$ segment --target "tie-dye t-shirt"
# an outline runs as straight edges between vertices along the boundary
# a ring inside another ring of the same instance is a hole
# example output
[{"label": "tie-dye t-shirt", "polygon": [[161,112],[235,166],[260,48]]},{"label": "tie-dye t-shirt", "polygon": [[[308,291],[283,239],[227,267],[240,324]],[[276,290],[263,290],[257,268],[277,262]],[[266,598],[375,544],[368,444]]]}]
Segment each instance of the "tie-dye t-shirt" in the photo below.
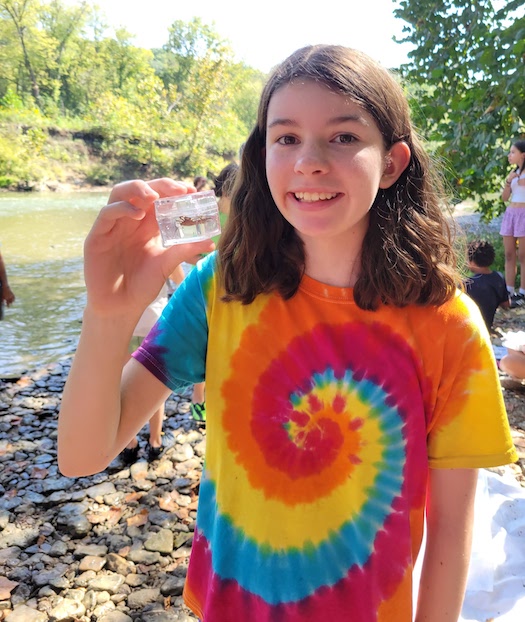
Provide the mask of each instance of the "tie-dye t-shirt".
[{"label": "tie-dye t-shirt", "polygon": [[464,294],[440,307],[381,308],[375,312],[360,310],[353,301],[352,290],[326,286],[305,276],[296,295],[286,302],[277,295],[260,295],[251,305],[221,302],[212,254],[186,278],[135,357],[172,390],[206,379],[207,445],[191,559],[184,594],[187,605],[205,622],[345,622],[406,622],[412,619],[412,569],[421,542],[428,468],[488,467],[516,460],[487,332],[478,310]]}]

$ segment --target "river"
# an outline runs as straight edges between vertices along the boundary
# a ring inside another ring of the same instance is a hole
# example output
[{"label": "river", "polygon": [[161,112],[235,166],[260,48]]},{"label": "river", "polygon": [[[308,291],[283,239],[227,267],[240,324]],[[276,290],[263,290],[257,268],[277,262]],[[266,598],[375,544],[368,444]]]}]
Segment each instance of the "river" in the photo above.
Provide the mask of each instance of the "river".
[{"label": "river", "polygon": [[16,296],[16,302],[10,307],[5,309],[4,320],[0,322],[0,378],[16,377],[31,369],[53,362],[73,352],[77,344],[85,299],[82,253],[83,242],[101,206],[105,204],[109,192],[52,193],[0,193],[0,246],[8,274],[10,285]]}]

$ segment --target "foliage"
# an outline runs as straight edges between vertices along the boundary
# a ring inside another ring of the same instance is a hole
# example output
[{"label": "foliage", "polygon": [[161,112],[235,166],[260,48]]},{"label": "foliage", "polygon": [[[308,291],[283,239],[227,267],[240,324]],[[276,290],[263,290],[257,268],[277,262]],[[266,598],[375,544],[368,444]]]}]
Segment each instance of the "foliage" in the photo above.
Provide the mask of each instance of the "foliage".
[{"label": "foliage", "polygon": [[[52,136],[66,132],[70,137],[82,136],[89,147],[92,161],[83,172],[94,183],[109,183],[130,175],[152,175],[192,176],[220,170],[224,163],[234,158],[254,123],[263,77],[261,73],[234,61],[230,45],[210,26],[197,19],[187,22],[175,21],[170,28],[168,40],[162,49],[151,51],[135,46],[131,35],[125,29],[109,29],[99,9],[84,1],[74,4],[61,0],[0,0],[0,141],[9,135],[9,148],[3,149],[0,158],[0,174],[4,186],[13,179],[29,184],[47,176],[39,160],[49,158],[59,166],[73,157],[68,148],[60,152],[65,143],[53,140]],[[50,162],[46,171],[54,171]]]},{"label": "foliage", "polygon": [[505,209],[502,201],[493,199],[494,192],[500,195],[502,180],[507,173],[506,155],[511,143],[525,134],[525,19],[522,0],[499,1],[483,0],[402,0],[394,14],[406,22],[404,40],[416,46],[409,54],[409,63],[401,67],[401,73],[411,86],[412,105],[416,122],[435,149],[436,156],[446,161],[449,179],[458,199],[474,198],[478,203],[478,208],[488,220]]}]

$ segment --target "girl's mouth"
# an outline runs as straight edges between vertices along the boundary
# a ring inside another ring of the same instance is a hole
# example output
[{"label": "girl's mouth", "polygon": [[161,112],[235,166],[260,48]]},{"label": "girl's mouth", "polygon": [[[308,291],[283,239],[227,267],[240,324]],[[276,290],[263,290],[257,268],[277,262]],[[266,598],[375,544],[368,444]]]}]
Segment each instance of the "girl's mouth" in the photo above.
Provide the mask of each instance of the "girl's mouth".
[{"label": "girl's mouth", "polygon": [[304,202],[315,202],[329,200],[335,198],[339,193],[313,192],[297,192],[293,194],[297,200]]}]

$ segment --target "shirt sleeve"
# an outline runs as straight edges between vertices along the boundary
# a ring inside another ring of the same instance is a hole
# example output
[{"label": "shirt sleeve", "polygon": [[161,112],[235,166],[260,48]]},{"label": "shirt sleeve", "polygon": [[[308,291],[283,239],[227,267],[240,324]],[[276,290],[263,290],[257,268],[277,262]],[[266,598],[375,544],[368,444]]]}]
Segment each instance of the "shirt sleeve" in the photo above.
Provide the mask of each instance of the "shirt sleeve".
[{"label": "shirt sleeve", "polygon": [[511,436],[496,365],[488,333],[479,311],[467,296],[462,295],[455,303],[453,310],[448,312],[444,328],[446,332],[445,345],[441,354],[441,370],[438,389],[427,437],[429,464],[431,468],[486,468],[517,461],[518,457]]},{"label": "shirt sleeve", "polygon": [[141,345],[132,355],[136,360],[142,364],[172,391],[176,391],[189,385],[204,381],[208,338],[207,303],[206,292],[209,288],[209,283],[214,277],[215,256],[212,254],[200,262],[187,276],[170,299],[161,316]]}]

